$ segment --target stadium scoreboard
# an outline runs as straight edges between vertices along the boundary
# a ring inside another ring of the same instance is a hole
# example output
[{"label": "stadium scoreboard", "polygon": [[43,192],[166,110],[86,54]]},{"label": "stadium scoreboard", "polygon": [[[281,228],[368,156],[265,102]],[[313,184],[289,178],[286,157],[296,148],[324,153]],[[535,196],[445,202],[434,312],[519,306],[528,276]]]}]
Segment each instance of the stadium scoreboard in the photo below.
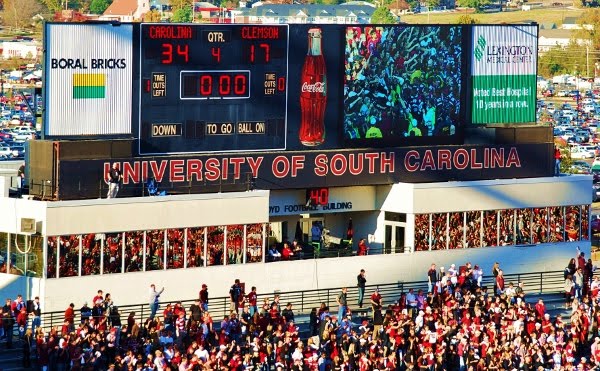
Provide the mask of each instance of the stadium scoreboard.
[{"label": "stadium scoreboard", "polygon": [[140,35],[140,124],[139,133],[141,154],[248,151],[286,149],[286,122],[288,83],[288,25],[243,25],[221,24],[199,25],[167,24],[142,24]]}]

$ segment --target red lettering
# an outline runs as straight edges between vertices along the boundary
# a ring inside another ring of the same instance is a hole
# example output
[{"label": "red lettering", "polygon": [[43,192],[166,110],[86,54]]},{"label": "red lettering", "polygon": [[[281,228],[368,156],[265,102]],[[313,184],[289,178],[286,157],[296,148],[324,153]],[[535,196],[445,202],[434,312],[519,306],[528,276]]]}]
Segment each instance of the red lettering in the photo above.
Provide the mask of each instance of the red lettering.
[{"label": "red lettering", "polygon": [[123,184],[129,184],[129,180],[131,179],[132,183],[139,183],[140,179],[139,177],[140,175],[140,163],[136,161],[133,165],[129,162],[125,162],[122,164]]},{"label": "red lettering", "polygon": [[205,179],[208,181],[215,181],[219,179],[220,175],[219,160],[216,158],[210,158],[205,161],[205,170],[206,168]]},{"label": "red lettering", "polygon": [[427,170],[427,168],[431,169],[432,170],[436,170],[435,163],[432,152],[431,150],[426,150],[423,157],[420,168],[420,171]]},{"label": "red lettering", "polygon": [[201,161],[197,159],[189,159],[187,162],[187,180],[191,180],[195,177],[196,181],[202,181],[203,178],[202,173],[202,161]]},{"label": "red lettering", "polygon": [[490,151],[490,166],[491,168],[500,167],[504,167],[504,148],[491,148]]},{"label": "red lettering", "polygon": [[[288,159],[284,156],[277,156],[273,161],[272,168],[272,172],[274,176],[278,178],[282,178],[288,175],[290,168],[290,164]],[[279,167],[279,163],[283,165],[283,167],[280,171]]]},{"label": "red lettering", "polygon": [[471,150],[471,169],[479,169],[483,168],[483,166],[481,162],[477,162],[477,149],[473,148]]},{"label": "red lettering", "polygon": [[351,153],[350,155],[349,153],[349,162],[348,160],[349,170],[350,174],[355,175],[359,175],[363,172],[364,166],[364,157],[362,153],[358,153],[358,154]]},{"label": "red lettering", "polygon": [[292,156],[292,165],[291,167],[292,171],[291,173],[292,177],[296,177],[299,169],[300,170],[304,168],[304,166],[305,156],[301,155],[299,156]]},{"label": "red lettering", "polygon": [[389,173],[394,173],[395,156],[394,152],[389,152],[389,157],[386,157],[386,153],[382,151],[380,162],[381,160],[380,169],[381,174],[386,172],[385,168],[387,167]]},{"label": "red lettering", "polygon": [[514,166],[520,168],[521,166],[520,160],[517,149],[515,147],[511,147],[506,162],[505,166],[508,167]]},{"label": "red lettering", "polygon": [[255,159],[251,157],[246,157],[247,162],[250,167],[252,174],[253,177],[258,177],[258,172],[261,165],[264,159],[264,156],[260,156]]},{"label": "red lettering", "polygon": [[223,157],[221,166],[222,170],[222,174],[221,175],[223,180],[227,180],[228,178],[228,158],[224,158]]},{"label": "red lettering", "polygon": [[315,167],[314,171],[315,175],[320,176],[326,176],[328,171],[328,159],[326,155],[324,154],[320,154],[315,157]]},{"label": "red lettering", "polygon": [[347,167],[347,163],[346,158],[344,155],[340,154],[336,154],[331,157],[330,165],[331,173],[334,175],[339,176],[343,175],[346,171]]},{"label": "red lettering", "polygon": [[241,164],[245,162],[243,157],[234,157],[229,159],[229,161],[233,167],[234,180],[235,179],[240,179],[241,175]]},{"label": "red lettering", "polygon": [[[453,158],[454,166],[455,164],[456,169],[462,170],[466,169],[469,163],[469,154],[467,150],[462,148],[455,150],[455,152]],[[462,157],[462,160],[459,158]]]},{"label": "red lettering", "polygon": [[279,39],[279,27],[251,26],[247,27],[242,27],[241,33],[242,39]]},{"label": "red lettering", "polygon": [[489,168],[490,162],[490,152],[488,147],[484,148],[484,168]]},{"label": "red lettering", "polygon": [[185,181],[185,177],[183,173],[184,161],[185,160],[171,160],[170,163],[170,174],[169,172],[171,182],[181,182]]},{"label": "red lettering", "polygon": [[420,157],[419,152],[415,150],[411,150],[406,153],[406,154],[404,158],[404,166],[408,171],[413,172],[418,170],[420,162],[419,163]]},{"label": "red lettering", "polygon": [[375,172],[375,161],[379,156],[379,154],[377,153],[366,153],[365,156],[368,162],[368,170],[370,174],[374,174]]},{"label": "red lettering", "polygon": [[142,179],[140,180],[144,181],[148,179],[148,163],[147,161],[143,161],[141,165],[142,165],[142,168],[141,173]]},{"label": "red lettering", "polygon": [[153,176],[158,183],[162,182],[167,166],[168,161],[164,160],[160,162],[160,167],[157,167],[157,161],[153,160],[151,161],[150,162],[150,167],[152,171],[153,175]]},{"label": "red lettering", "polygon": [[104,181],[107,182],[109,181],[110,177],[109,172],[110,174],[111,164],[112,163],[106,162],[105,161],[103,168],[104,166]]},{"label": "red lettering", "polygon": [[451,160],[452,154],[450,150],[443,149],[439,149],[437,154],[438,158],[437,167],[438,170],[443,170],[444,168],[448,169],[452,169],[452,164]]}]

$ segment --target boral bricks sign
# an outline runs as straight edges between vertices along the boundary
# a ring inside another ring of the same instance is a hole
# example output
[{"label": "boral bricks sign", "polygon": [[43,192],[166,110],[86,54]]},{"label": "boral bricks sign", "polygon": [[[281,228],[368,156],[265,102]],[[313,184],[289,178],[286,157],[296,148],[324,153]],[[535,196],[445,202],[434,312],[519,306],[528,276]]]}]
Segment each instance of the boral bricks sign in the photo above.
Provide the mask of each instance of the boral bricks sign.
[{"label": "boral bricks sign", "polygon": [[192,192],[213,191],[215,186],[234,184],[241,190],[246,188],[248,179],[254,178],[255,187],[263,189],[297,189],[310,187],[390,184],[400,182],[428,182],[552,176],[551,144],[528,144],[523,145],[488,146],[478,145],[373,149],[364,150],[251,153],[242,155],[224,155],[143,157],[123,159],[101,160],[60,161],[60,198],[97,197],[100,192],[98,187],[106,178],[111,165],[116,162],[123,172],[124,179],[121,195],[140,195],[141,184],[150,178],[156,179],[162,189],[174,192]]},{"label": "boral bricks sign", "polygon": [[102,24],[46,24],[45,81],[46,93],[45,136],[110,135],[131,134],[132,107],[130,98],[133,91],[133,56],[131,45],[133,26],[125,24],[120,25]]},{"label": "boral bricks sign", "polygon": [[512,123],[530,123],[536,121],[536,79],[538,26],[515,26],[498,28],[498,26],[474,26],[472,35],[473,51],[471,68],[472,76],[472,123],[477,124]]}]

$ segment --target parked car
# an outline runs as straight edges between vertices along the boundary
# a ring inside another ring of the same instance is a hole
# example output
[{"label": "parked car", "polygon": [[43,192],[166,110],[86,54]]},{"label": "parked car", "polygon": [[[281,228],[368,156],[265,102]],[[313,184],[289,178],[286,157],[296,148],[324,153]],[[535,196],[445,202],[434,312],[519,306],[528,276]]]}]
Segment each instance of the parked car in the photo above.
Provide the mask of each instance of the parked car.
[{"label": "parked car", "polygon": [[570,149],[570,155],[572,159],[589,159],[594,158],[594,153],[593,153],[578,145],[572,145]]},{"label": "parked car", "polygon": [[10,147],[2,143],[0,143],[0,154],[9,158],[12,157],[12,152]]},{"label": "parked car", "polygon": [[586,162],[582,160],[575,160],[577,161],[573,161],[570,167],[572,172],[575,174],[590,174],[591,172],[591,166]]}]

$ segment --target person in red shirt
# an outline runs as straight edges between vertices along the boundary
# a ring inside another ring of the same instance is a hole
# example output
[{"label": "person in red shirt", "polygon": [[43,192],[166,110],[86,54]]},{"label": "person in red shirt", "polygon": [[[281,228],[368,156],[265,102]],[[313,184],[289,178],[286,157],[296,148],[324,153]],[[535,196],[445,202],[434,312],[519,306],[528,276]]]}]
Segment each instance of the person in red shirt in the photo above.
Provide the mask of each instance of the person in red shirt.
[{"label": "person in red shirt", "polygon": [[555,147],[554,151],[555,167],[555,176],[560,176],[560,168],[561,160],[562,156],[560,151],[558,147]]},{"label": "person in red shirt", "polygon": [[103,291],[102,290],[98,290],[97,295],[93,297],[92,302],[92,306],[97,304],[98,302],[103,303],[104,301]]},{"label": "person in red shirt", "polygon": [[251,291],[247,296],[248,303],[250,307],[250,312],[251,316],[255,316],[253,315],[258,311],[257,306],[257,298],[256,287],[252,285]]},{"label": "person in red shirt", "polygon": [[357,255],[361,256],[363,255],[367,255],[368,253],[369,247],[366,243],[366,241],[364,238],[359,241],[357,252]]},{"label": "person in red shirt", "polygon": [[70,332],[74,331],[74,318],[75,320],[74,304],[70,303],[68,308],[65,310],[64,319],[65,323],[68,328],[69,333]]},{"label": "person in red shirt", "polygon": [[290,247],[288,242],[285,242],[282,251],[282,260],[289,260],[295,255]]},{"label": "person in red shirt", "polygon": [[546,312],[545,303],[544,305],[543,299],[540,298],[535,306],[536,318],[537,320],[541,320],[544,316]]},{"label": "person in red shirt", "polygon": [[498,274],[496,278],[497,293],[495,294],[499,295],[503,293],[505,288],[505,284],[503,274],[503,272],[500,268],[498,271]]}]

